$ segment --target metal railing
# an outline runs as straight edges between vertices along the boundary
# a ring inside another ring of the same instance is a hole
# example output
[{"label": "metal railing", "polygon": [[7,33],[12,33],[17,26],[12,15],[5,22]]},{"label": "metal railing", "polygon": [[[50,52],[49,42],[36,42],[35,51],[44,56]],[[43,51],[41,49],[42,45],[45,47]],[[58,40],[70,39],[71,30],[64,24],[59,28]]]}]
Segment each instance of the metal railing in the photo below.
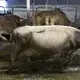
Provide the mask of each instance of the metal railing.
[{"label": "metal railing", "polygon": [[[59,7],[64,13],[65,11],[65,13],[67,16],[71,21],[76,23],[78,19],[79,21],[80,19],[79,20],[80,16],[80,14],[79,16],[80,10],[80,6],[76,5],[57,5],[57,7]],[[27,17],[27,11],[28,13],[26,6],[24,5],[17,5],[19,6],[14,5],[14,6],[5,7],[10,11],[11,11],[12,14],[18,14],[19,16],[24,15]],[[47,9],[45,5],[33,5],[35,6],[31,6],[30,12],[32,13],[34,11],[37,11],[35,12],[40,11],[49,10],[53,10],[55,7],[55,5],[49,5],[48,4]],[[5,9],[4,7],[4,11],[5,13]],[[35,10],[33,10],[33,9],[34,9]],[[22,15],[19,15],[20,14]]]}]

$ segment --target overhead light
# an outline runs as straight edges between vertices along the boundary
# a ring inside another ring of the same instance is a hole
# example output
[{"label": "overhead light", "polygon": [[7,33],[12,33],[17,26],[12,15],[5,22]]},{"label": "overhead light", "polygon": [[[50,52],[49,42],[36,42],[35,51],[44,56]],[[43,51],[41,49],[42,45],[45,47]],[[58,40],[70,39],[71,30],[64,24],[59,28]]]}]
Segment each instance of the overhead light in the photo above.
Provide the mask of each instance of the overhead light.
[{"label": "overhead light", "polygon": [[0,11],[4,11],[4,9],[7,10],[6,8],[7,4],[6,0],[0,0]]}]

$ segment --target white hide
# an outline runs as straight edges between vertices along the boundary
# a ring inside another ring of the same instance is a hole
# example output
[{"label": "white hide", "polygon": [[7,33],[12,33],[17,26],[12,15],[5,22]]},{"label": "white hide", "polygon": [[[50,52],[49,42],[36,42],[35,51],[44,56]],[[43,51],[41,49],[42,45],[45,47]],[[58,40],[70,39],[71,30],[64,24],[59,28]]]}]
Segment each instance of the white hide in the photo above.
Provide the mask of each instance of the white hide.
[{"label": "white hide", "polygon": [[[44,31],[54,31],[65,32],[69,35],[71,39],[75,46],[75,34],[77,31],[80,35],[80,30],[76,28],[69,26],[55,25],[51,25],[53,26],[26,26],[20,27],[15,29],[13,33],[15,34],[19,34],[20,36],[24,36],[23,37],[31,32],[33,33],[34,31],[34,33]],[[79,40],[77,41],[80,41],[80,39],[78,37]]]},{"label": "white hide", "polygon": [[70,26],[66,26],[58,25],[54,25],[50,26],[25,26],[19,27],[14,30],[14,33],[18,33],[19,34],[24,35],[30,32],[38,32],[46,30],[55,31],[61,31],[69,33],[74,33],[76,31],[80,32],[80,30],[77,29]]},{"label": "white hide", "polygon": [[[66,42],[67,39],[69,39],[69,37],[68,34],[61,32],[54,31],[52,32],[52,31],[47,31],[47,32],[46,31],[41,33],[33,33],[32,38],[33,41],[35,41],[36,44],[39,44],[40,46],[44,46],[44,47],[50,48],[52,47],[55,46],[55,48],[60,46],[61,44],[63,44],[63,42]],[[60,45],[59,45],[60,44]]]},{"label": "white hide", "polygon": [[[62,53],[66,54],[66,50],[68,53],[68,51],[73,49],[76,43],[75,38],[75,33],[78,32],[79,34],[76,35],[78,35],[77,38],[80,34],[80,31],[80,30],[77,29],[70,26],[69,26],[53,25],[51,26],[25,26],[17,28],[13,31],[13,37],[15,41],[16,46],[14,47],[16,47],[14,53],[11,54],[11,64],[13,64],[13,63],[16,59],[18,57],[17,54],[19,54],[23,52],[23,51],[28,49],[32,50],[31,54],[27,53],[29,54],[26,53],[27,56],[37,56],[35,55],[39,56],[43,56],[44,59],[44,56],[48,56],[46,57],[52,56],[52,55],[57,53],[62,54]],[[31,37],[30,35],[31,32]],[[71,46],[73,45],[73,47]],[[80,40],[79,41],[80,43]],[[71,44],[72,42],[72,45]]]},{"label": "white hide", "polygon": [[[33,51],[38,51],[35,53],[46,54],[41,52],[40,48],[42,48],[43,50],[45,49],[47,51],[48,50],[51,54],[50,55],[53,54],[54,51],[55,51],[55,53],[58,53],[65,49],[64,48],[66,44],[66,48],[68,48],[70,46],[70,39],[67,33],[64,33],[64,32],[58,32],[58,31],[46,31],[41,33],[34,33],[32,35],[31,43],[30,44],[31,44],[31,47],[33,49]],[[37,47],[36,47],[37,46]],[[41,53],[40,52],[41,52]],[[51,52],[52,52],[52,53]],[[49,54],[48,55],[49,55]]]}]

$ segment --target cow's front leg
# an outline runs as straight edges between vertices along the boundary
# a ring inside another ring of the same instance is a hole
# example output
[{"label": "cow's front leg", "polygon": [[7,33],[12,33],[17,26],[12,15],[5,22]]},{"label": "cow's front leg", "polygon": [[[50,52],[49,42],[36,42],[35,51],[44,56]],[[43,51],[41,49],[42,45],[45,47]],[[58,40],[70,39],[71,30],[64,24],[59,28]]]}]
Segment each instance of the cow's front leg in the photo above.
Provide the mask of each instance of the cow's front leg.
[{"label": "cow's front leg", "polygon": [[22,50],[20,49],[22,49],[20,44],[18,43],[16,43],[14,47],[13,53],[11,53],[10,57],[11,55],[11,59],[8,70],[9,74],[11,72],[14,66],[15,62],[17,59]]}]

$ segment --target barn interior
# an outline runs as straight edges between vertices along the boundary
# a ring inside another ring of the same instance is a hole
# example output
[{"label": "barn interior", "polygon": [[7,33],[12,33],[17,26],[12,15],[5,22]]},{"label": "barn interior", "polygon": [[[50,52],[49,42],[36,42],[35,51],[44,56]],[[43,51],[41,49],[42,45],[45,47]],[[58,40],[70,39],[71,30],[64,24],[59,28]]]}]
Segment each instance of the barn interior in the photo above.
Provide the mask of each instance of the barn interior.
[{"label": "barn interior", "polygon": [[[58,69],[59,61],[59,57],[61,56],[57,55],[51,56],[50,58],[46,60],[47,59],[41,60],[33,60],[27,59],[27,57],[23,54],[21,53],[17,60],[16,60],[14,65],[13,68],[14,68],[13,72],[8,74],[7,71],[9,67],[9,65],[11,61],[11,56],[10,56],[13,50],[15,45],[11,40],[11,35],[13,31],[14,30],[19,27],[30,25],[28,26],[42,26],[59,25],[70,26],[74,27],[78,29],[80,29],[80,0],[72,1],[74,0],[0,0],[0,80],[36,80],[72,80],[80,80],[80,48],[74,52],[71,59],[68,64],[67,68],[63,71],[61,71]],[[25,52],[26,54],[26,51]],[[67,61],[67,58],[66,59]]]}]

